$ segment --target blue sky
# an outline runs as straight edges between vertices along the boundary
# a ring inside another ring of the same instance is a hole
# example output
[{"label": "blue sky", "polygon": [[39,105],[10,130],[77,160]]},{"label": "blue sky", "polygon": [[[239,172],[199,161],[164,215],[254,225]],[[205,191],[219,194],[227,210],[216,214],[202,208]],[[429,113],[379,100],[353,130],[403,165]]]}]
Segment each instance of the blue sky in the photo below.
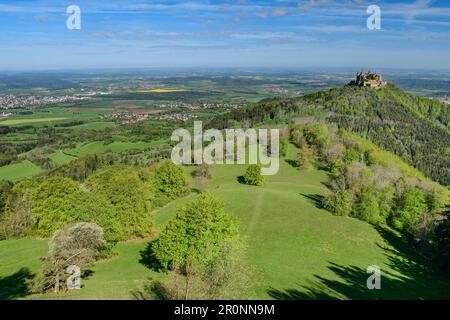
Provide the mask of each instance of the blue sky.
[{"label": "blue sky", "polygon": [[[0,0],[0,70],[28,69],[179,67],[268,67],[272,68],[317,67],[450,69],[450,1],[426,0],[401,1],[355,0],[259,0],[199,1],[93,0],[18,0],[10,1]],[[73,3],[81,8],[81,30],[67,30],[66,25],[66,8]],[[374,4],[380,6],[382,13],[382,30],[368,30],[366,23],[368,16],[366,8]]]}]

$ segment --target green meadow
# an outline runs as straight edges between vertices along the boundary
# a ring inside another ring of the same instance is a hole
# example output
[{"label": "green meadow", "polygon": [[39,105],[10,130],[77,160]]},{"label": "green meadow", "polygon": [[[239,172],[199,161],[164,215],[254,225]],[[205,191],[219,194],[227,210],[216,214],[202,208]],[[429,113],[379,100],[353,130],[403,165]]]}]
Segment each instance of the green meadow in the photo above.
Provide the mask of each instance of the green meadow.
[{"label": "green meadow", "polygon": [[[292,145],[287,159],[282,159],[279,174],[267,178],[265,187],[255,187],[239,184],[238,179],[246,170],[246,165],[215,165],[212,170],[212,178],[208,184],[208,189],[223,200],[227,210],[239,219],[242,233],[248,242],[247,258],[253,272],[253,283],[248,298],[271,299],[433,299],[450,298],[450,280],[435,267],[410,249],[397,234],[388,229],[378,229],[365,222],[350,218],[333,216],[330,212],[320,208],[319,201],[327,192],[325,185],[328,179],[327,173],[319,170],[301,171],[291,166],[290,162],[297,152]],[[138,299],[145,295],[144,288],[149,279],[165,278],[165,274],[152,271],[140,262],[140,252],[146,248],[148,240],[132,241],[118,244],[115,249],[116,255],[107,260],[98,262],[92,269],[92,273],[82,281],[84,288],[64,295],[27,295],[24,285],[25,279],[32,277],[40,268],[40,257],[46,254],[46,240],[23,239],[0,241],[0,287],[15,283],[8,291],[0,293],[0,298],[63,299]],[[172,202],[155,213],[156,228],[161,230],[174,215],[178,207],[196,196],[195,192],[185,198]],[[381,269],[381,290],[367,290],[367,266],[378,265]],[[199,186],[193,181],[194,189]]]},{"label": "green meadow", "polygon": [[[48,157],[58,166],[60,166],[68,163],[82,155],[107,152],[120,153],[129,150],[143,150],[147,149],[153,145],[152,143],[142,142],[127,142],[117,141],[107,144],[101,141],[92,142],[81,144],[74,148],[63,150],[65,151],[59,151],[49,154]],[[22,160],[24,161],[0,167],[0,180],[9,180],[14,182],[23,179],[32,177],[40,174],[46,171],[38,165],[34,164],[28,160]],[[29,152],[20,154],[25,157]]]},{"label": "green meadow", "polygon": [[68,163],[76,159],[76,157],[66,154],[61,151],[60,151],[48,155],[48,156],[56,165],[60,166]]},{"label": "green meadow", "polygon": [[93,121],[95,122],[90,122],[83,124],[75,126],[67,127],[70,129],[76,132],[80,132],[92,130],[100,130],[108,128],[115,127],[117,124],[113,122],[99,121]]},{"label": "green meadow", "polygon": [[48,108],[34,110],[32,114],[19,114],[13,115],[4,120],[0,121],[0,126],[22,126],[29,125],[39,127],[50,125],[66,123],[73,121],[94,121],[104,114],[110,112],[110,111],[100,109],[80,109],[75,107],[71,108],[59,107],[54,107]]},{"label": "green meadow", "polygon": [[11,164],[6,166],[0,167],[0,180],[9,180],[14,182],[22,179],[30,177],[35,176],[44,172],[45,170],[29,161],[30,160],[25,160],[19,163]]},{"label": "green meadow", "polygon": [[20,125],[30,124],[43,123],[49,123],[70,119],[68,118],[57,118],[53,117],[55,118],[33,118],[15,119],[7,120],[0,122],[1,125],[9,126]]}]

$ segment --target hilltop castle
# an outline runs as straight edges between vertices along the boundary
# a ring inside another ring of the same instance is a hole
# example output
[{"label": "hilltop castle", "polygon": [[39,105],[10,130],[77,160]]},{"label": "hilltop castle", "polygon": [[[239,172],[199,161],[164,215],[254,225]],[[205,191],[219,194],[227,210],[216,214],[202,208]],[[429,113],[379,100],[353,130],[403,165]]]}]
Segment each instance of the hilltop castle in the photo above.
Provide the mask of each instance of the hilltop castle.
[{"label": "hilltop castle", "polygon": [[377,90],[383,87],[387,84],[387,82],[383,80],[381,75],[375,73],[371,73],[370,70],[367,73],[359,72],[356,75],[356,79],[351,81],[349,84],[351,86],[365,87],[369,87],[377,89]]}]

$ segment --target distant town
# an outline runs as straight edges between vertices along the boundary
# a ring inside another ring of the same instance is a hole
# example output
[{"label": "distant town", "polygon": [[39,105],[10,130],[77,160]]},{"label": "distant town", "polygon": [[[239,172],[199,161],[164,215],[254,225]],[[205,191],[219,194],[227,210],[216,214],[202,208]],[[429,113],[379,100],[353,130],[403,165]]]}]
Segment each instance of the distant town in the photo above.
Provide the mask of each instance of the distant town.
[{"label": "distant town", "polygon": [[191,110],[195,110],[214,109],[223,109],[228,110],[241,108],[247,104],[241,104],[221,103],[184,103],[179,107]]},{"label": "distant town", "polygon": [[134,124],[143,121],[153,119],[151,120],[156,120],[176,122],[186,122],[196,117],[195,115],[184,113],[160,113],[151,115],[150,113],[146,112],[137,112],[139,113],[131,112],[121,112],[105,115],[100,116],[100,119],[104,120],[115,121],[121,124]]},{"label": "distant town", "polygon": [[23,96],[8,95],[4,96],[0,96],[0,109],[11,109],[32,106],[45,106],[53,104],[57,104],[71,102],[86,101],[91,99],[84,96],[67,96],[69,95],[61,96],[48,96],[50,97],[42,96]]}]

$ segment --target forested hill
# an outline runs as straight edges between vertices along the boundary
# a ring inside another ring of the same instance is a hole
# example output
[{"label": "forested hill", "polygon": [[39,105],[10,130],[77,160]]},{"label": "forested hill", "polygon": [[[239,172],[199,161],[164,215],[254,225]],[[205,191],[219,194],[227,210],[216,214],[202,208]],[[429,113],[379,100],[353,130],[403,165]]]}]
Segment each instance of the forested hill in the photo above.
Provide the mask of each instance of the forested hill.
[{"label": "forested hill", "polygon": [[336,124],[341,128],[349,130],[370,140],[381,147],[396,154],[408,163],[425,173],[429,177],[445,185],[450,185],[450,134],[449,130],[450,114],[450,107],[438,101],[405,93],[390,83],[380,90],[348,86],[315,93],[297,99],[279,99],[265,100],[255,105],[251,106],[218,116],[210,122],[209,127],[223,128],[242,124],[252,126],[261,123],[282,123],[288,121],[294,121],[301,116],[310,116],[323,119]]}]

